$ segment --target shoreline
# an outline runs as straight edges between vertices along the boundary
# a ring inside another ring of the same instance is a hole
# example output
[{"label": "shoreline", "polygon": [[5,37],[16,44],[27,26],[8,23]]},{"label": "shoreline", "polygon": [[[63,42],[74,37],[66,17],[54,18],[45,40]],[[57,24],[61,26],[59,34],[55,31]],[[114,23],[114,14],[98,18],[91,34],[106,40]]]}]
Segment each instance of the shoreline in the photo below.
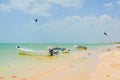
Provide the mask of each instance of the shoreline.
[{"label": "shoreline", "polygon": [[[36,80],[89,80],[98,80],[98,78],[99,76],[99,80],[116,80],[120,79],[118,75],[119,73],[120,75],[119,67],[120,69],[120,65],[118,62],[117,64],[114,62],[115,63],[110,65],[110,66],[112,65],[112,69],[111,67],[107,68],[109,67],[106,68],[107,64],[109,64],[111,63],[111,59],[115,59],[115,61],[118,61],[120,60],[120,55],[117,53],[120,53],[120,49],[118,48],[113,48],[109,47],[111,48],[104,48],[101,52],[101,49],[90,50],[84,51],[80,52],[82,51],[73,52],[69,54],[62,54],[57,56],[49,57],[34,57],[26,62],[24,62],[20,64],[19,63],[14,65],[10,65],[3,68],[0,68],[0,80]],[[117,72],[113,70],[113,69],[117,69]],[[108,73],[109,72],[110,72],[110,71],[115,73]],[[111,76],[112,74],[116,75],[115,76]],[[115,77],[116,76],[116,79],[112,79]],[[119,58],[119,59],[116,57],[117,55]],[[114,54],[111,53],[115,52],[114,53]],[[113,54],[115,56],[112,56]],[[110,54],[111,56],[109,56]],[[106,72],[104,72],[105,70]]]},{"label": "shoreline", "polygon": [[111,50],[112,49],[107,49],[107,51],[101,54],[100,54],[99,58],[99,62],[97,66],[94,70],[92,74],[91,76],[90,74],[90,80],[120,80],[120,75],[119,77],[120,73],[120,47],[116,46],[118,48]]}]

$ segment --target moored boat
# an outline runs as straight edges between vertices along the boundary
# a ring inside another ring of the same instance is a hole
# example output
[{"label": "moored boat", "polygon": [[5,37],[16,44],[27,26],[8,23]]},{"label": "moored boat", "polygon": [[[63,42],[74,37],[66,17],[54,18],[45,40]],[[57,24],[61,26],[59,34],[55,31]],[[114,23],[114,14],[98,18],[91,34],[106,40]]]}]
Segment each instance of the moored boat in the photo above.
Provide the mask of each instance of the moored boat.
[{"label": "moored boat", "polygon": [[74,45],[74,48],[79,49],[87,50],[87,47],[85,46]]},{"label": "moored boat", "polygon": [[35,50],[27,48],[22,48],[18,46],[17,45],[17,49],[19,54],[28,55],[44,55],[46,52],[48,55],[48,51],[45,51]]}]

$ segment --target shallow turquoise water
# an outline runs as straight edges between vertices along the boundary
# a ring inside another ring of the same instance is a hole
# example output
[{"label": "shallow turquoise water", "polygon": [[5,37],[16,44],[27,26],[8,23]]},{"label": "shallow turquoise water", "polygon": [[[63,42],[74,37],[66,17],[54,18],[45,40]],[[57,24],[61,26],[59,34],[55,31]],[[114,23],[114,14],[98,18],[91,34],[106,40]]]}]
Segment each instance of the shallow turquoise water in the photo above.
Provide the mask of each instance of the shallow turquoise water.
[{"label": "shallow turquoise water", "polygon": [[[75,50],[73,46],[76,45],[83,45],[87,47],[88,47],[88,49],[103,48],[108,46],[112,46],[114,44],[0,44],[0,67],[3,66],[9,65],[22,62],[26,60],[30,60],[32,58],[28,57],[27,58],[25,57],[21,57],[18,53],[16,49],[16,46],[19,45],[26,48],[29,48],[37,50],[48,50],[48,47],[51,46],[63,47],[72,50],[70,51],[75,51],[76,49]],[[57,57],[56,58],[57,60]]]}]

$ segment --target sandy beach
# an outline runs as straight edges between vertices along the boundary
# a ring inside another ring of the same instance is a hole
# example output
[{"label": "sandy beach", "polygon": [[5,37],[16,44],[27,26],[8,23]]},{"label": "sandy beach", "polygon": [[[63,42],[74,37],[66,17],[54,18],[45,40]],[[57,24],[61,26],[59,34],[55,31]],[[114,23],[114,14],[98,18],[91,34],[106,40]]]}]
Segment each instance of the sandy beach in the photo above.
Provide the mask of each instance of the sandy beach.
[{"label": "sandy beach", "polygon": [[0,80],[120,80],[120,36],[119,38],[120,30],[120,0],[0,0]]},{"label": "sandy beach", "polygon": [[[32,57],[27,61],[21,63],[17,63],[13,65],[3,66],[5,67],[0,67],[0,80],[120,80],[120,49],[118,48],[114,48],[116,49],[104,49],[102,52],[102,53],[98,50],[97,49],[92,51],[93,50],[89,50],[81,52],[82,51],[70,52],[75,54],[73,54],[68,53],[71,55],[65,54],[61,54],[57,56],[49,57],[45,56],[46,57]],[[57,60],[56,58],[57,57]]]},{"label": "sandy beach", "polygon": [[107,51],[103,53],[99,56],[99,61],[97,66],[90,77],[90,80],[120,80],[120,48],[118,47],[117,49],[111,50],[110,49]]}]

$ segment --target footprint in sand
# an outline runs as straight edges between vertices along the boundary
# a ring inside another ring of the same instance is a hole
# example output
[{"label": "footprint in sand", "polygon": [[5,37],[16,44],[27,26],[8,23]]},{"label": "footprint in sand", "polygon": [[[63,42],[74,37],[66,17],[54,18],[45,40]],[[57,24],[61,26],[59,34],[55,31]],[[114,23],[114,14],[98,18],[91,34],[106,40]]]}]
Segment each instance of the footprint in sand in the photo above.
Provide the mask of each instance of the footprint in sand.
[{"label": "footprint in sand", "polygon": [[0,80],[4,79],[4,77],[0,77]]},{"label": "footprint in sand", "polygon": [[92,53],[88,53],[89,57],[91,54]]},{"label": "footprint in sand", "polygon": [[69,67],[73,67],[75,66],[71,64],[70,66],[69,64]]},{"label": "footprint in sand", "polygon": [[29,80],[27,78],[23,78],[20,80]]},{"label": "footprint in sand", "polygon": [[110,51],[112,50],[108,48],[108,49],[105,50]]},{"label": "footprint in sand", "polygon": [[120,63],[118,64],[111,64],[111,67],[116,70],[119,71],[120,71]]},{"label": "footprint in sand", "polygon": [[84,57],[82,59],[86,60],[88,58]]},{"label": "footprint in sand", "polygon": [[107,73],[106,77],[110,77],[109,73],[108,75]]},{"label": "footprint in sand", "polygon": [[11,78],[16,78],[16,76],[11,76]]}]

